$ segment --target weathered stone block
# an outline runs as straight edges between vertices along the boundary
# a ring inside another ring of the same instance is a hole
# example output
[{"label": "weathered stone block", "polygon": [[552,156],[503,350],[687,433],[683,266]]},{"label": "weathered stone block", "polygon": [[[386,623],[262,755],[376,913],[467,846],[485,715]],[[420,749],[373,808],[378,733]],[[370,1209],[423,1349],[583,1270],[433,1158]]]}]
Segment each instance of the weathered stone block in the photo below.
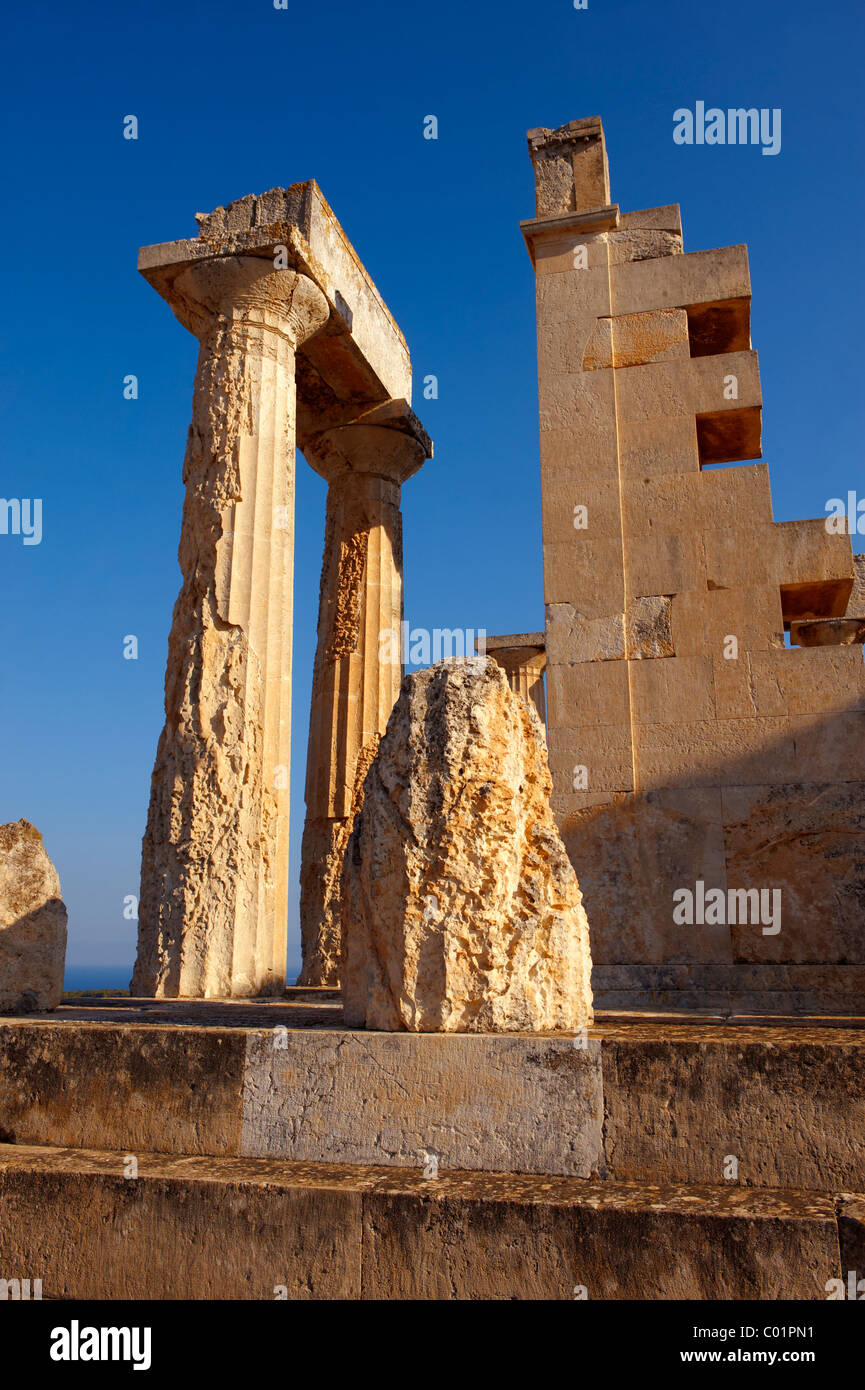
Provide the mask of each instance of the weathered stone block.
[{"label": "weathered stone block", "polygon": [[27,820],[0,825],[0,1010],[28,1012],[55,1008],[59,1004],[62,993],[67,931],[67,913],[61,897],[59,878],[44,848],[41,834]]},{"label": "weathered stone block", "polygon": [[556,829],[548,799],[551,788],[543,731],[534,711],[510,690],[504,672],[493,661],[444,661],[407,677],[364,785],[364,800],[345,856],[343,902],[346,944],[342,979],[346,1022],[391,1031],[556,1031],[580,1027],[591,1019],[589,935],[576,878]]}]

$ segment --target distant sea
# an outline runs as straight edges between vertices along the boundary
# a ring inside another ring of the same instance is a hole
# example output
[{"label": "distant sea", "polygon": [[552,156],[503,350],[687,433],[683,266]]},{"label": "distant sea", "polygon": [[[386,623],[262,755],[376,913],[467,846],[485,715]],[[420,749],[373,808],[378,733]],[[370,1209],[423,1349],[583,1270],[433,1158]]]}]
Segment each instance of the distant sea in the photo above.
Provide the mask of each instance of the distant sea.
[{"label": "distant sea", "polygon": [[[64,978],[64,990],[69,991],[81,990],[128,989],[132,973],[132,963],[125,965],[67,965]],[[301,970],[300,962],[290,962],[287,971],[287,984],[293,985]]]},{"label": "distant sea", "polygon": [[128,989],[132,971],[132,964],[124,965],[67,965],[64,976],[64,990],[69,991],[93,989],[97,990],[108,989]]}]

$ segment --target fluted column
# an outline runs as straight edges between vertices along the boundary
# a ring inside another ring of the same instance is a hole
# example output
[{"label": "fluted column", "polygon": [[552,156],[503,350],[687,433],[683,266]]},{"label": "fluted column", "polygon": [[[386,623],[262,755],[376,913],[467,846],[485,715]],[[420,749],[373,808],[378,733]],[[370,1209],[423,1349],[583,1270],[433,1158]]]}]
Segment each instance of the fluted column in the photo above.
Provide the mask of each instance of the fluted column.
[{"label": "fluted column", "polygon": [[546,665],[545,647],[532,645],[498,646],[499,639],[487,639],[486,648],[489,656],[504,669],[511,690],[520,695],[525,701],[533,703],[542,723],[546,724],[546,713],[544,689],[544,672]]},{"label": "fluted column", "polygon": [[303,444],[306,458],[329,483],[316,658],[314,667],[306,789],[307,814],[302,849],[301,888],[301,926],[303,969],[300,984],[338,984],[341,943],[339,896],[342,859],[354,817],[360,806],[363,780],[399,692],[401,680],[402,566],[401,483],[419,468],[427,454],[423,442],[405,429],[365,425],[351,425],[326,432]]},{"label": "fluted column", "polygon": [[184,581],[174,610],[165,683],[165,724],[158,746],[142,860],[138,955],[132,993],[173,997],[241,997],[284,989],[287,919],[295,419],[295,349],[327,320],[329,306],[310,279],[257,257],[233,257],[192,264],[175,279],[170,302],[176,314],[201,342],[184,470],[186,488],[179,556]]}]

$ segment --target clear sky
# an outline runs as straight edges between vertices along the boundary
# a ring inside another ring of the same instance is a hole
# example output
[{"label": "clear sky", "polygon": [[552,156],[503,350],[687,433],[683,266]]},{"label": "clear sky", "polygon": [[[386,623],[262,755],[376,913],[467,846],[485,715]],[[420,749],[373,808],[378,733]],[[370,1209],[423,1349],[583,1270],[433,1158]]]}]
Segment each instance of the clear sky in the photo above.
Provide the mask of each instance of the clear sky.
[{"label": "clear sky", "polygon": [[[135,269],[138,246],[196,234],[194,214],[268,187],[316,178],[402,329],[413,357],[416,409],[435,441],[435,459],[404,487],[406,616],[414,626],[519,631],[543,628],[533,276],[518,224],[535,211],[525,130],[594,114],[604,118],[614,200],[625,210],[681,203],[686,251],[747,242],[764,403],[763,456],[770,466],[776,520],[823,515],[828,497],[865,492],[862,458],[862,9],[854,0],[726,0],[592,0],[579,12],[570,0],[439,0],[434,4],[271,1],[58,5],[14,8],[5,19],[3,279],[0,496],[43,499],[42,543],[0,535],[4,629],[0,692],[0,822],[27,817],[42,831],[69,909],[69,962],[131,968],[137,924],[122,917],[124,896],[136,893],[150,776],[159,731],[168,629],[177,588],[181,474],[197,345]],[[298,965],[297,885],[308,711],[323,531],[324,483],[298,458],[297,491],[292,884],[289,969]],[[702,100],[709,106],[782,109],[782,151],[765,157],[758,147],[675,145],[672,112]],[[439,400],[422,400],[425,375],[439,377]],[[123,139],[123,116],[138,116],[139,139]],[[125,635],[138,636],[139,660],[123,660]],[[139,399],[123,400],[123,378],[139,377]],[[423,139],[424,117],[438,116],[438,140]]]}]

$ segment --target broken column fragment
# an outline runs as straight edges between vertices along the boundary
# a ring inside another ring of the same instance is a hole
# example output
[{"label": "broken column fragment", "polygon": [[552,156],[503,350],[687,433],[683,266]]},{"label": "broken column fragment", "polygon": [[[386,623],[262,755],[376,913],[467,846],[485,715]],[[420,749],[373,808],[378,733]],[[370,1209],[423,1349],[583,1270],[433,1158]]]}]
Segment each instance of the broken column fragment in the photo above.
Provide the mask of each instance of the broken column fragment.
[{"label": "broken column fragment", "polygon": [[510,690],[505,672],[494,661],[449,660],[408,675],[364,785],[364,803],[348,843],[343,872],[343,1000],[347,1024],[389,1031],[443,1032],[564,1031],[586,1026],[592,1019],[588,926],[577,881],[548,805],[551,788],[542,727],[534,709]]},{"label": "broken column fragment", "polygon": [[62,994],[67,933],[67,911],[62,900],[58,875],[44,847],[41,834],[32,824],[23,819],[0,826],[0,1010],[18,1012],[50,1010],[59,1006]]}]

